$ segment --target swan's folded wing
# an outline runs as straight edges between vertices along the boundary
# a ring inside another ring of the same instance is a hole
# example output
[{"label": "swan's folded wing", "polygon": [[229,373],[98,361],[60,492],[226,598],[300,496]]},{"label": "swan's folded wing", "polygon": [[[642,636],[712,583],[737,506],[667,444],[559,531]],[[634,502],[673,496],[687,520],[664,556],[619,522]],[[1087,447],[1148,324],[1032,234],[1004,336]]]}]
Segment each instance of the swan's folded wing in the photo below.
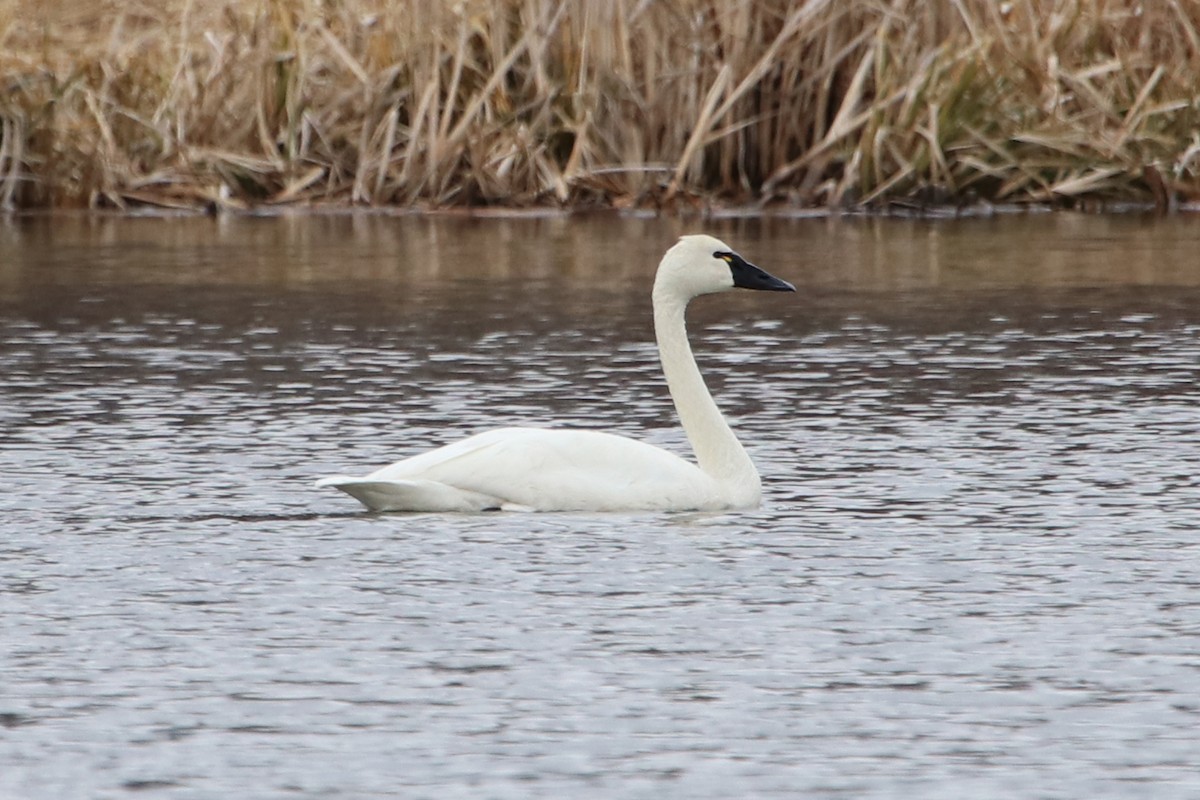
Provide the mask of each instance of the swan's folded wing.
[{"label": "swan's folded wing", "polygon": [[509,428],[491,431],[387,467],[367,477],[376,480],[428,480],[486,497],[499,498],[505,508],[515,506],[541,510],[568,510],[643,509],[697,507],[713,495],[713,481],[696,466],[664,450],[636,440],[597,431]]},{"label": "swan's folded wing", "polygon": [[548,511],[661,509],[692,510],[723,507],[720,492],[713,479],[688,462],[667,451],[636,440],[597,431],[525,428],[507,428],[490,431],[387,466],[361,478],[329,478],[318,485],[339,487],[373,510],[475,511],[499,508]]}]

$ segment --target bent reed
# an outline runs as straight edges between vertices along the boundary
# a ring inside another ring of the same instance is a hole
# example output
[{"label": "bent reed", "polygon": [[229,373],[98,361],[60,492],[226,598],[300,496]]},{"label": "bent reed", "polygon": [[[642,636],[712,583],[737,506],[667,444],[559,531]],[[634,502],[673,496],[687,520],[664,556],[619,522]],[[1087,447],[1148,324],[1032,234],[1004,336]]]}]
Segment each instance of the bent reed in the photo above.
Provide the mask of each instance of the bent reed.
[{"label": "bent reed", "polygon": [[0,205],[7,208],[160,206],[185,208],[244,207],[272,204],[521,205],[679,207],[750,203],[825,206],[988,202],[1093,204],[1117,201],[1153,202],[1163,207],[1200,198],[1200,2],[1184,0],[523,0],[0,0]]}]

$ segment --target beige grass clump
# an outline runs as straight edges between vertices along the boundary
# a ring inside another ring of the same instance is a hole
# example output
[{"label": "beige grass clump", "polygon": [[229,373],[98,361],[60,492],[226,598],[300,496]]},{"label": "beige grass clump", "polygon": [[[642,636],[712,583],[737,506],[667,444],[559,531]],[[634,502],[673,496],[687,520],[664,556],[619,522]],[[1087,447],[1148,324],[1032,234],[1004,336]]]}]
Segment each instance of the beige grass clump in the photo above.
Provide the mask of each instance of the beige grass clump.
[{"label": "beige grass clump", "polygon": [[161,205],[189,207],[300,203],[431,205],[530,204],[653,206],[749,202],[819,205],[915,203],[1152,201],[1164,206],[1200,197],[1200,4],[1189,0],[832,0],[736,2],[732,0],[141,0],[0,0],[0,207]]}]

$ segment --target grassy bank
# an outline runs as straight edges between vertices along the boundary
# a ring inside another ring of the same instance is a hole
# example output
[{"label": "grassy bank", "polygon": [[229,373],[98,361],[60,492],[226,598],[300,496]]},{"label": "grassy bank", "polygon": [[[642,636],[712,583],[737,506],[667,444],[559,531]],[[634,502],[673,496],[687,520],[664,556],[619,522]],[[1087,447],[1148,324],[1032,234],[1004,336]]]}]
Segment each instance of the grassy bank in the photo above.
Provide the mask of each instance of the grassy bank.
[{"label": "grassy bank", "polygon": [[194,207],[297,203],[434,205],[545,204],[673,207],[706,203],[824,205],[916,203],[1150,201],[1162,205],[1200,199],[1200,3],[1193,0],[837,0],[738,2],[734,0],[390,0],[0,0],[0,207],[164,205]]}]

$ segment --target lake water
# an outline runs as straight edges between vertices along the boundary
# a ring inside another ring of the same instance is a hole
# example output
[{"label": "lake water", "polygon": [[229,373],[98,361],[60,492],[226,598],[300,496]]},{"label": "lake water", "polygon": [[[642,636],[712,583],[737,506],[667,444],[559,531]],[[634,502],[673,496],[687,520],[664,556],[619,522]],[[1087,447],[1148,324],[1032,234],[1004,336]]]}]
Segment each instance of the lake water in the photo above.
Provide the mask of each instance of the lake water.
[{"label": "lake water", "polygon": [[[1200,219],[1055,215],[949,221],[878,219],[728,219],[704,223],[608,217],[488,219],[362,216],[209,219],[15,218],[0,224],[0,798],[1200,798]],[[608,429],[687,452],[658,371],[647,302],[654,265],[676,235],[703,227],[799,288],[796,295],[740,293],[698,299],[689,320],[701,368],[764,475],[765,505],[755,513],[374,515],[311,480],[329,472],[359,472],[494,425],[563,425]]]}]

